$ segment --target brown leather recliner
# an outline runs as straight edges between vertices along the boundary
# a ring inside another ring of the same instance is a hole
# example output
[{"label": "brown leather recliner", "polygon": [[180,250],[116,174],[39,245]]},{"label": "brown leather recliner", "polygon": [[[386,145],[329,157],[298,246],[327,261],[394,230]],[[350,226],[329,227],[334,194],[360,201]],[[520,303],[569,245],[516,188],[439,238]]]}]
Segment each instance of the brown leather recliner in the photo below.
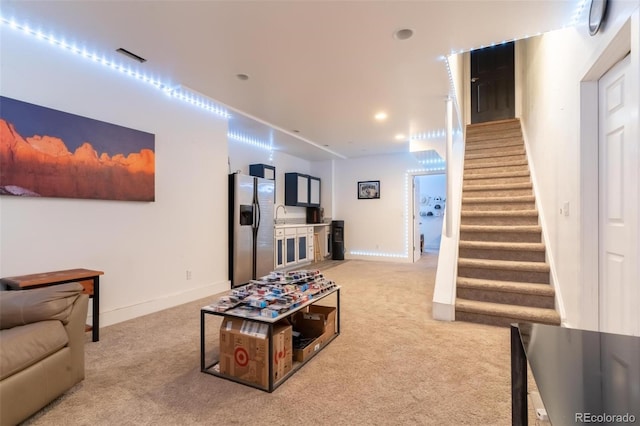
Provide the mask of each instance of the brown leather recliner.
[{"label": "brown leather recliner", "polygon": [[27,290],[14,290],[0,291],[0,426],[13,425],[25,420],[66,391],[84,379],[85,372],[84,359],[85,327],[88,305],[88,296],[82,293],[83,287],[77,282]]}]

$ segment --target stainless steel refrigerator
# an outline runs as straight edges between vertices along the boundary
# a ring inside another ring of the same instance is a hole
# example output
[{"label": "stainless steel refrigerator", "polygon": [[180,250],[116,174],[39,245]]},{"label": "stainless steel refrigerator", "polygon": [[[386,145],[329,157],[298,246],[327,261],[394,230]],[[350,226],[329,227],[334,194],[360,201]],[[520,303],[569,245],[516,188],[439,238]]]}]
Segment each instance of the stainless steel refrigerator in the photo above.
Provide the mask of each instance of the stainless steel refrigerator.
[{"label": "stainless steel refrigerator", "polygon": [[274,269],[274,219],[275,182],[271,180],[234,173],[229,176],[229,279],[233,288],[247,283],[251,280],[266,275]]}]

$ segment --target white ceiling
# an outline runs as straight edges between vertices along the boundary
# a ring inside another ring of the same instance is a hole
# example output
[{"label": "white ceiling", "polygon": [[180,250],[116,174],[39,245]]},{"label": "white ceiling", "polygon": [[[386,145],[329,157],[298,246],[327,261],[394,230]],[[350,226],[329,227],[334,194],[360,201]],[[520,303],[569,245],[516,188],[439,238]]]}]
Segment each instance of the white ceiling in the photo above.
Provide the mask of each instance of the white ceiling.
[{"label": "white ceiling", "polygon": [[[398,142],[393,137],[399,133],[410,135],[444,128],[445,100],[449,92],[449,81],[443,55],[561,28],[569,24],[581,1],[558,0],[448,1],[153,1],[22,1],[2,0],[2,16],[76,43],[93,51],[127,62],[140,71],[173,84],[186,86],[232,108],[230,127],[266,141],[273,137],[275,148],[309,160],[382,154],[408,151],[408,139]],[[122,47],[147,59],[143,65],[113,52]],[[394,32],[403,28],[413,29],[414,37],[402,41],[394,38]],[[390,116],[384,123],[376,122],[372,116],[382,109]],[[242,81],[235,76],[241,72],[250,79]]]}]

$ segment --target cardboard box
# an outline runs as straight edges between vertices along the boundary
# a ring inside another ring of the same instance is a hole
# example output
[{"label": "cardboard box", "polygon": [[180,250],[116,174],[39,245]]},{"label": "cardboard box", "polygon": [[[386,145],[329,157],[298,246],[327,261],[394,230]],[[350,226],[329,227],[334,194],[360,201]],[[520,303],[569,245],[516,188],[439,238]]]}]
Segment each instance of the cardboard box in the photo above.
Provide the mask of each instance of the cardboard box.
[{"label": "cardboard box", "polygon": [[310,305],[305,310],[297,312],[294,316],[294,329],[299,332],[305,337],[318,337],[325,333],[328,329],[335,330],[336,308],[318,305]]},{"label": "cardboard box", "polygon": [[335,333],[336,308],[317,305],[311,305],[304,311],[297,312],[294,318],[294,329],[299,332],[305,337],[315,337],[315,340],[305,347],[301,349],[294,349],[293,356],[295,362],[303,362],[324,346]]},{"label": "cardboard box", "polygon": [[336,312],[336,308],[332,307],[317,305],[309,305],[309,314],[320,314],[324,316],[324,327],[323,334],[335,334]]},{"label": "cardboard box", "polygon": [[[268,325],[253,321],[231,318],[224,318],[220,330],[220,373],[241,379],[260,386],[268,389]],[[273,352],[272,371],[274,383],[288,373],[292,367],[292,326],[281,322],[273,325]]]}]

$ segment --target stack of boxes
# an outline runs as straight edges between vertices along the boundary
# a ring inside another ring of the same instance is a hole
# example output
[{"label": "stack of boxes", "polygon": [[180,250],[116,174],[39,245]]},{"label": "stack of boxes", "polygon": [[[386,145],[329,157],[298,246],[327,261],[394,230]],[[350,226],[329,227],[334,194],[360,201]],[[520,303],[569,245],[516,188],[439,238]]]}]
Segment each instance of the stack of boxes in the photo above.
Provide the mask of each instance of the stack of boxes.
[{"label": "stack of boxes", "polygon": [[[219,365],[220,373],[225,374],[262,387],[268,387],[268,370],[269,366],[268,351],[269,340],[268,335],[268,325],[252,321],[230,318],[224,318],[220,330],[220,360]],[[292,368],[292,326],[285,322],[279,322],[273,325],[273,360],[271,364],[273,380],[274,383],[286,375]]]},{"label": "stack of boxes", "polygon": [[[269,363],[274,384],[292,370],[294,360],[301,362],[307,359],[324,345],[335,334],[336,308],[311,305],[291,316],[273,324],[273,360],[268,360],[269,336],[269,323],[225,316],[220,327],[220,361],[218,365],[220,373],[266,389],[269,383]],[[256,317],[274,318],[298,307],[303,303],[336,287],[333,281],[326,280],[319,271],[293,271],[291,272],[276,272],[231,291],[231,294],[222,297],[207,308],[219,312],[226,312],[249,318]],[[296,338],[296,350],[293,343],[294,334]],[[301,340],[308,345],[300,345]]]}]

